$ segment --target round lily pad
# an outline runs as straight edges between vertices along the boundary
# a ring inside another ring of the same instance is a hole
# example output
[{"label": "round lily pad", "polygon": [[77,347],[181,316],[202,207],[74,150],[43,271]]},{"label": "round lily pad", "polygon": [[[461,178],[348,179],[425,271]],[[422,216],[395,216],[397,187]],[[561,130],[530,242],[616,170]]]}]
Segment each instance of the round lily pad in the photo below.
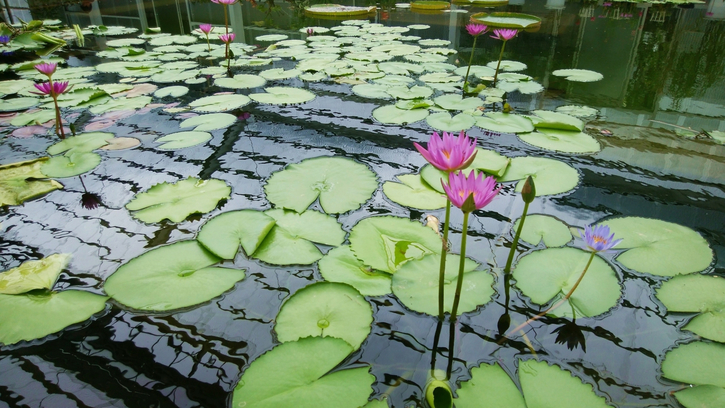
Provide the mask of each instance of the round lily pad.
[{"label": "round lily pad", "polygon": [[477,97],[470,97],[464,98],[460,95],[454,94],[447,94],[435,98],[434,101],[442,108],[448,110],[468,110],[475,109],[482,105],[483,105],[483,101]]},{"label": "round lily pad", "polygon": [[[411,110],[415,109],[416,110],[427,109],[435,106],[434,101],[427,99],[412,99],[410,100],[401,100],[396,102],[395,106],[400,109],[407,110]],[[448,117],[450,120],[450,115]]]},{"label": "round lily pad", "polygon": [[689,330],[702,337],[720,342],[725,344],[725,279],[718,276],[709,276],[696,274],[677,276],[666,282],[657,291],[657,297],[667,308],[669,312],[679,312],[700,313],[688,322],[682,330]]},{"label": "round lily pad", "polygon": [[[539,245],[542,240],[547,247],[560,247],[566,244],[572,240],[572,235],[567,225],[556,218],[551,216],[538,214],[532,214],[527,216],[521,234],[520,239],[530,244],[535,246]],[[518,229],[520,219],[513,224],[512,231],[513,235]]]},{"label": "round lily pad", "polygon": [[373,319],[371,306],[359,292],[347,284],[328,282],[318,282],[301,289],[288,299],[282,306],[276,318],[275,331],[280,342],[294,341],[309,336],[340,338],[350,344],[354,349],[358,349],[370,332]]},{"label": "round lily pad", "polygon": [[107,280],[103,290],[118,302],[134,309],[156,311],[167,311],[200,304],[220,295],[233,287],[235,283],[245,277],[244,271],[230,268],[210,267],[220,260],[205,249],[195,240],[179,242],[166,246],[153,249],[131,260],[117,269]]},{"label": "round lily pad", "polygon": [[195,131],[188,131],[184,132],[178,132],[163,136],[155,140],[156,143],[162,143],[157,148],[164,150],[168,150],[179,149],[198,145],[206,142],[212,138],[211,134],[207,132]]},{"label": "round lily pad", "polygon": [[189,88],[185,86],[179,86],[170,86],[158,89],[154,93],[154,97],[159,98],[167,97],[168,96],[176,98],[180,97],[187,94],[189,92]]},{"label": "round lily pad", "polygon": [[39,260],[32,260],[23,262],[20,266],[0,273],[0,294],[12,295],[25,293],[37,289],[42,289],[51,290],[61,272],[70,260],[71,254],[54,254]]},{"label": "round lily pad", "polygon": [[427,98],[433,94],[433,90],[431,88],[423,86],[414,86],[409,88],[406,86],[395,86],[393,87],[386,87],[389,95],[399,99],[410,99]]},{"label": "round lily pad", "polygon": [[319,198],[323,210],[328,213],[342,213],[356,209],[371,197],[378,185],[376,175],[364,165],[349,159],[338,157],[320,157],[305,160],[296,164],[290,164],[283,170],[272,175],[265,187],[267,198],[276,206],[302,212]]},{"label": "round lily pad", "polygon": [[518,180],[522,180],[517,184],[516,191],[520,192],[527,177],[530,176],[534,179],[536,188],[536,196],[559,194],[572,190],[578,184],[579,178],[578,172],[572,167],[563,162],[547,158],[531,157],[518,157],[511,160],[510,164],[503,176],[498,181],[503,182]]},{"label": "round lily pad", "polygon": [[379,272],[367,267],[359,260],[354,255],[349,246],[345,245],[331,250],[319,261],[318,266],[321,275],[326,281],[333,282],[345,283],[355,288],[364,296],[380,296],[391,293],[391,275],[384,272]]},{"label": "round lily pad", "polygon": [[0,100],[0,112],[9,112],[25,110],[38,104],[41,101],[37,98],[33,97],[22,97],[18,98],[4,99]]},{"label": "round lily pad", "polygon": [[495,70],[498,67],[500,71],[513,72],[522,71],[527,69],[527,65],[521,62],[517,61],[505,60],[501,60],[499,66],[499,61],[492,61],[487,64],[487,67],[491,68]]},{"label": "round lily pad", "polygon": [[664,360],[662,364],[662,370],[664,377],[677,381],[698,386],[705,385],[718,386],[716,387],[725,388],[725,367],[722,363],[725,359],[725,344],[705,342],[694,342],[682,345],[667,352]]},{"label": "round lily pad", "polygon": [[601,147],[595,138],[583,132],[541,128],[536,132],[527,133],[517,135],[521,140],[529,144],[548,150],[569,153],[595,153],[600,151]]},{"label": "round lily pad", "polygon": [[444,195],[432,188],[422,179],[420,175],[407,174],[397,176],[401,183],[390,181],[385,182],[383,186],[383,191],[388,198],[394,202],[404,206],[428,210],[443,208],[446,204],[446,199]]},{"label": "round lily pad", "polygon": [[99,148],[102,150],[120,150],[129,149],[140,145],[141,141],[138,139],[130,137],[114,137],[116,138],[109,139],[107,144]]},{"label": "round lily pad", "polygon": [[621,242],[615,249],[626,250],[615,259],[627,268],[640,272],[661,276],[673,276],[701,271],[709,266],[713,258],[713,253],[706,240],[696,232],[684,226],[660,220],[635,217],[623,217],[608,220],[604,222]]},{"label": "round lily pad", "polygon": [[[518,288],[534,302],[541,305],[558,302],[573,286],[579,278],[591,254],[575,248],[566,247],[564,248],[551,248],[530,253],[519,260],[513,273]],[[570,298],[559,307],[549,313],[558,316],[573,317],[572,306],[576,312],[576,316],[583,316],[592,317],[604,313],[615,306],[621,295],[621,288],[616,273],[603,259],[595,255],[589,268],[581,282]]]},{"label": "round lily pad", "polygon": [[441,131],[458,132],[468,130],[476,124],[476,118],[466,113],[460,113],[452,117],[448,112],[440,112],[429,115],[426,119],[426,122],[433,128]]},{"label": "round lily pad", "polygon": [[417,222],[413,222],[403,218],[384,216],[363,219],[352,228],[349,238],[352,250],[357,258],[367,265],[376,270],[394,273],[403,265],[412,259],[419,259],[428,254],[440,253],[442,245],[440,237],[432,229],[428,228]]},{"label": "round lily pad", "polygon": [[223,88],[242,89],[256,88],[264,86],[266,82],[266,79],[258,75],[242,74],[238,74],[231,78],[225,77],[221,78],[217,78],[214,83],[215,85]]},{"label": "round lily pad", "polygon": [[385,85],[375,84],[360,84],[352,86],[351,91],[356,95],[367,98],[382,99],[388,99],[392,96],[387,92],[389,87]]},{"label": "round lily pad", "polygon": [[265,87],[265,93],[255,93],[248,96],[256,102],[271,104],[298,104],[308,102],[315,98],[315,94],[304,89],[289,87]]},{"label": "round lily pad", "polygon": [[[497,84],[496,88],[502,91],[507,92],[513,92],[517,91],[522,94],[533,94],[541,92],[544,90],[544,87],[539,83],[532,80],[516,81],[510,81],[502,80],[501,75],[499,75],[499,80],[500,80]],[[490,97],[487,99],[489,102],[493,102]]]},{"label": "round lily pad", "polygon": [[255,41],[272,42],[286,40],[289,36],[282,34],[270,34],[266,35],[262,35],[255,37]]},{"label": "round lily pad", "polygon": [[146,223],[159,222],[167,218],[173,222],[181,222],[192,213],[205,213],[214,209],[220,200],[229,198],[231,189],[224,181],[216,179],[202,180],[190,177],[175,183],[161,183],[153,186],[145,192],[137,194],[133,200],[125,205],[128,210],[133,211],[132,216]]},{"label": "round lily pad", "polygon": [[725,406],[725,388],[711,385],[702,385],[684,389],[674,393],[675,396],[680,403],[686,408],[717,408]]},{"label": "round lily pad", "polygon": [[61,156],[52,157],[41,166],[41,172],[48,177],[56,178],[60,178],[77,176],[92,170],[100,164],[101,160],[101,156],[95,153],[89,152],[81,152],[77,153],[72,153]]},{"label": "round lily pad", "polygon": [[253,254],[276,223],[275,219],[262,212],[254,210],[242,210],[223,213],[209,220],[201,229],[197,237],[198,241],[213,253],[223,259],[234,259],[241,245],[245,253],[249,257]]},{"label": "round lily pad", "polygon": [[513,28],[520,29],[533,28],[541,25],[541,19],[537,16],[521,13],[501,12],[487,13],[483,12],[471,15],[470,20],[475,23],[497,28]]},{"label": "round lily pad", "polygon": [[530,116],[529,118],[534,122],[534,126],[538,129],[540,128],[555,129],[571,131],[582,131],[584,127],[584,123],[581,119],[562,113],[543,110],[535,110],[531,112],[536,116]]},{"label": "round lily pad", "polygon": [[248,104],[252,100],[245,95],[235,94],[229,95],[217,95],[205,97],[193,101],[188,105],[196,111],[203,112],[220,112],[233,110],[239,108]]},{"label": "round lily pad", "polygon": [[108,141],[114,138],[114,134],[105,132],[90,132],[68,137],[48,147],[47,152],[51,155],[57,155],[65,152],[66,156],[75,153],[86,153],[100,148],[108,144]]},{"label": "round lily pad", "polygon": [[556,112],[567,114],[573,116],[580,117],[590,117],[598,115],[598,110],[590,107],[578,105],[564,105],[556,108]]},{"label": "round lily pad", "polygon": [[259,72],[259,76],[267,80],[280,80],[292,78],[296,77],[302,73],[302,71],[295,69],[284,70],[283,68],[274,68]]},{"label": "round lily pad", "polygon": [[214,114],[200,115],[186,119],[180,123],[179,128],[186,128],[193,127],[195,132],[204,132],[214,130],[227,128],[236,122],[237,118],[234,115],[226,113],[212,113]]},{"label": "round lily pad", "polygon": [[426,118],[429,114],[428,109],[413,109],[409,110],[401,109],[393,105],[387,105],[375,109],[372,113],[374,118],[380,122],[386,124],[394,124],[403,125],[417,122]]},{"label": "round lily pad", "polygon": [[562,77],[564,77],[568,80],[578,82],[594,82],[603,79],[603,75],[597,72],[589,70],[579,69],[560,69],[552,72],[552,75]]},{"label": "round lily pad", "polygon": [[354,349],[343,340],[332,337],[308,337],[296,341],[282,343],[255,360],[251,364],[243,373],[241,379],[234,390],[232,398],[232,408],[249,407],[269,408],[278,407],[315,408],[325,407],[346,408],[358,408],[366,404],[372,391],[371,385],[376,378],[368,372],[368,366],[349,369],[334,370]]},{"label": "round lily pad", "polygon": [[497,132],[512,133],[532,132],[534,129],[533,123],[526,117],[517,114],[497,112],[489,112],[477,119],[476,125],[481,128]]},{"label": "round lily pad", "polygon": [[56,189],[63,188],[63,185],[54,180],[39,180],[47,177],[40,170],[42,166],[49,158],[45,157],[28,161],[0,165],[0,206],[11,205],[18,205],[27,200],[43,195]]},{"label": "round lily pad", "polygon": [[[415,259],[403,264],[393,276],[392,283],[393,292],[405,306],[412,310],[434,316],[438,314],[439,276],[441,258],[439,254],[432,254],[419,259]],[[462,288],[458,312],[463,313],[469,312],[490,301],[494,291],[492,286],[494,281],[493,276],[485,271],[475,269],[480,265],[467,258],[464,264]],[[445,283],[444,287],[445,295],[444,311],[451,313],[459,270],[460,256],[449,253],[446,258]]]},{"label": "round lily pad", "polygon": [[470,380],[461,382],[461,386],[458,392],[458,398],[455,400],[456,408],[502,407],[513,408],[527,408],[522,395],[516,385],[505,371],[497,364],[490,365],[486,364],[482,364],[471,369],[471,376]]},{"label": "round lily pad", "polygon": [[14,344],[24,340],[28,341],[41,338],[53,333],[58,332],[71,325],[82,322],[105,308],[107,297],[76,290],[67,290],[60,292],[49,292],[44,294],[0,295],[0,324],[0,343],[7,345]]}]

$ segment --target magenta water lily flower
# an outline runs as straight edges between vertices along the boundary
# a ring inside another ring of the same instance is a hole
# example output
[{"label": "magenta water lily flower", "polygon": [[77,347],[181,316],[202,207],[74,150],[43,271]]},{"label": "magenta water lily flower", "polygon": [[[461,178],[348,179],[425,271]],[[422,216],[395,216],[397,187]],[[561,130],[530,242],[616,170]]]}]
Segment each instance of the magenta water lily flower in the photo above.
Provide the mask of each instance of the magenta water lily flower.
[{"label": "magenta water lily flower", "polygon": [[237,2],[237,0],[210,0],[214,3],[227,5],[231,5]]},{"label": "magenta water lily flower", "polygon": [[228,33],[230,34],[225,34],[219,35],[219,39],[223,42],[228,44],[234,41],[235,37],[235,34],[233,33]]},{"label": "magenta water lily flower", "polygon": [[42,63],[34,66],[36,70],[50,78],[57,68],[57,63]]},{"label": "magenta water lily flower", "polygon": [[[495,177],[489,176],[483,179],[483,172],[479,172],[477,176],[472,169],[468,176],[460,172],[449,174],[449,183],[447,184],[441,181],[443,187],[448,197],[455,206],[460,208],[465,212],[470,212],[484,207],[489,204],[498,193],[501,187],[495,188],[496,182]],[[472,195],[472,203],[468,198]]]},{"label": "magenta water lily flower", "polygon": [[434,132],[429,140],[427,150],[417,143],[413,143],[415,147],[427,161],[440,170],[451,172],[465,168],[474,160],[476,153],[476,145],[477,139],[466,136],[465,132],[461,131],[457,139],[452,133],[444,132],[442,140],[437,132]]},{"label": "magenta water lily flower", "polygon": [[593,227],[591,226],[586,226],[584,233],[579,233],[587,245],[587,249],[593,252],[600,252],[609,250],[621,242],[623,239],[614,240],[614,234],[610,232],[609,226],[603,225],[598,225]]},{"label": "magenta water lily flower", "polygon": [[490,37],[497,39],[504,41],[507,41],[513,38],[517,35],[519,31],[516,29],[493,29],[494,35]]},{"label": "magenta water lily flower", "polygon": [[210,24],[202,24],[199,26],[199,30],[208,35],[212,30],[212,25]]},{"label": "magenta water lily flower", "polygon": [[477,24],[469,24],[465,26],[466,29],[469,34],[475,37],[486,32],[489,28],[485,25]]},{"label": "magenta water lily flower", "polygon": [[56,81],[51,84],[51,82],[47,82],[39,84],[33,84],[40,92],[30,92],[39,95],[59,95],[63,93],[67,90],[69,82],[67,81],[60,82]]}]

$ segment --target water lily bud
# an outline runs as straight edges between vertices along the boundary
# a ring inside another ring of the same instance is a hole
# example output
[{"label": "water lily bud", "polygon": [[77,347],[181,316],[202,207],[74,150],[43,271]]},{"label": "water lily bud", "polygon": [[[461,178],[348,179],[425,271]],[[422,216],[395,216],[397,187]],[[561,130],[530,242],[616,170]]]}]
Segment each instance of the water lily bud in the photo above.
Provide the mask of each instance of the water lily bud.
[{"label": "water lily bud", "polygon": [[531,176],[528,176],[526,180],[522,189],[521,193],[523,200],[527,203],[531,203],[535,199],[536,193],[534,182]]}]

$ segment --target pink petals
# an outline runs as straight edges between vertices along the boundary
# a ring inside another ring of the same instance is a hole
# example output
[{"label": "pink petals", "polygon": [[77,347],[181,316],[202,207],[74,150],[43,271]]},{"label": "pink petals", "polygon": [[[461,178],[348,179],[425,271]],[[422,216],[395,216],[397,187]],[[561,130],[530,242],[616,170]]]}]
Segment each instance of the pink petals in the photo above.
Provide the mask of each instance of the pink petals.
[{"label": "pink petals", "polygon": [[494,35],[490,37],[497,39],[504,41],[507,41],[513,38],[517,35],[519,31],[516,29],[494,29]]},{"label": "pink petals", "polygon": [[228,44],[229,43],[233,42],[235,38],[235,34],[234,33],[230,33],[228,34],[223,34],[219,35],[219,39],[223,42]]},{"label": "pink petals", "polygon": [[452,133],[444,132],[442,140],[436,131],[434,132],[429,141],[427,150],[417,143],[413,143],[415,147],[427,161],[440,170],[450,172],[462,169],[468,166],[474,160],[476,152],[476,138],[472,139],[466,136],[462,130],[456,139]]},{"label": "pink petals", "polygon": [[474,210],[480,209],[489,204],[498,193],[501,187],[494,189],[496,182],[495,177],[489,176],[483,179],[483,172],[479,172],[476,177],[475,172],[476,171],[472,170],[467,177],[463,172],[449,173],[449,183],[447,184],[441,181],[443,187],[448,197],[455,206],[460,208],[465,212],[470,212]]},{"label": "pink petals", "polygon": [[208,35],[212,30],[212,25],[210,24],[202,24],[199,26],[199,30]]},{"label": "pink petals", "polygon": [[476,24],[469,24],[465,26],[465,27],[468,33],[474,37],[484,33],[489,29],[486,25]]},{"label": "pink petals", "polygon": [[34,66],[36,70],[50,78],[57,68],[57,63],[42,63]]},{"label": "pink petals", "polygon": [[30,92],[40,95],[59,95],[63,93],[67,90],[69,82],[67,81],[59,82],[61,81],[57,81],[52,83],[50,82],[46,82],[39,84],[34,84],[35,88],[40,91],[40,93],[34,92]]}]

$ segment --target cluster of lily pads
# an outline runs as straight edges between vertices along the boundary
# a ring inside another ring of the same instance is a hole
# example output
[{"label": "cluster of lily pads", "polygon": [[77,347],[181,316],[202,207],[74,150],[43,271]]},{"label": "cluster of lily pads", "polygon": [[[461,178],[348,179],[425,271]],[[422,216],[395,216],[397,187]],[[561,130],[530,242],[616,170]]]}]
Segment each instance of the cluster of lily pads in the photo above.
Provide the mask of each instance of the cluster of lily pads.
[{"label": "cluster of lily pads", "polygon": [[[438,315],[439,264],[443,250],[437,225],[391,216],[369,216],[346,232],[334,216],[358,210],[380,188],[378,176],[365,165],[344,157],[319,157],[292,164],[268,178],[264,192],[273,209],[225,211],[207,220],[195,238],[153,249],[123,264],[105,281],[104,291],[118,306],[141,312],[165,312],[195,307],[243,284],[245,271],[221,263],[242,256],[274,265],[317,265],[323,280],[301,289],[286,300],[276,318],[275,333],[280,344],[251,363],[234,391],[232,406],[295,406],[366,407],[388,406],[385,400],[369,400],[374,379],[366,365],[350,367],[343,362],[364,344],[374,318],[368,298],[392,294],[412,312]],[[412,34],[428,26],[389,27],[353,19],[333,28],[305,27],[313,33],[303,41],[270,34],[256,39],[274,44],[252,55],[253,46],[229,43],[234,59],[225,61],[226,45],[206,43],[206,30],[187,36],[149,34],[105,42],[111,48],[97,55],[114,60],[91,67],[59,68],[52,78],[71,82],[73,90],[57,97],[64,114],[77,110],[101,116],[157,107],[171,113],[203,113],[185,117],[178,127],[195,129],[156,138],[158,149],[183,149],[209,141],[211,131],[230,127],[237,117],[230,113],[254,101],[261,104],[301,104],[316,98],[313,92],[291,86],[269,86],[262,92],[243,94],[248,90],[295,81],[330,81],[351,85],[351,91],[360,97],[396,101],[373,110],[372,116],[382,124],[402,124],[425,120],[433,129],[458,132],[476,126],[491,132],[516,135],[526,143],[550,151],[581,154],[597,153],[601,146],[585,131],[583,119],[597,113],[585,107],[560,107],[559,112],[535,111],[525,114],[488,111],[512,92],[535,93],[544,89],[529,76],[517,73],[526,66],[515,61],[501,61],[497,84],[472,97],[461,95],[466,68],[448,63],[448,55],[456,53],[445,40],[424,40]],[[614,262],[635,273],[672,277],[658,289],[657,296],[671,312],[700,313],[683,328],[711,341],[689,343],[669,351],[662,366],[664,377],[695,385],[674,394],[687,407],[725,398],[725,374],[716,362],[725,356],[725,316],[721,303],[725,289],[721,278],[697,273],[709,268],[714,254],[707,243],[697,232],[669,222],[633,217],[620,217],[603,221],[621,242]],[[69,258],[57,253],[0,274],[0,309],[0,343],[8,345],[41,338],[83,321],[105,308],[107,297],[74,290],[52,290]],[[520,360],[517,373],[521,389],[499,365],[485,363],[471,369],[471,379],[459,386],[456,407],[503,406],[608,406],[607,401],[563,368],[534,360]],[[572,227],[544,214],[529,215],[520,238],[532,250],[517,259],[513,273],[516,288],[536,306],[559,302],[575,283],[591,255],[572,244]],[[0,166],[0,205],[15,205],[62,187],[55,179],[91,172],[102,160],[96,149],[133,147],[133,143],[104,132],[83,132],[48,147],[49,158]],[[181,222],[194,213],[210,213],[233,191],[222,180],[189,178],[155,185],[126,204],[133,217],[144,223]],[[564,194],[576,188],[580,175],[570,164],[544,157],[509,157],[478,147],[475,159],[465,170],[487,173],[501,183],[516,182],[520,192],[529,176],[536,182],[536,196]],[[552,315],[598,317],[618,305],[622,283],[607,259],[595,256],[578,289]],[[4,121],[13,129],[54,119],[53,101],[32,96],[33,81],[41,79],[33,61],[7,66],[21,78],[0,82],[0,93],[12,96],[0,101],[0,110],[13,112],[39,106],[38,110],[16,114]],[[463,275],[459,312],[469,313],[491,302],[495,274],[473,260],[450,253],[445,262],[445,311],[451,312],[459,264]],[[447,205],[441,180],[449,175],[427,164],[417,174],[403,174],[381,185],[386,198],[404,207],[435,211]],[[183,97],[191,87],[210,82],[225,92],[189,101],[184,107],[151,102]],[[495,60],[486,66],[472,66],[469,73],[485,84],[493,82],[498,64]],[[553,72],[574,81],[602,79],[599,74],[579,69]],[[97,72],[120,76],[119,84],[99,85],[91,80]],[[281,60],[286,67],[255,71]],[[226,63],[241,73],[227,77]],[[153,84],[180,83],[160,88]],[[220,65],[202,66],[207,60]]]}]

